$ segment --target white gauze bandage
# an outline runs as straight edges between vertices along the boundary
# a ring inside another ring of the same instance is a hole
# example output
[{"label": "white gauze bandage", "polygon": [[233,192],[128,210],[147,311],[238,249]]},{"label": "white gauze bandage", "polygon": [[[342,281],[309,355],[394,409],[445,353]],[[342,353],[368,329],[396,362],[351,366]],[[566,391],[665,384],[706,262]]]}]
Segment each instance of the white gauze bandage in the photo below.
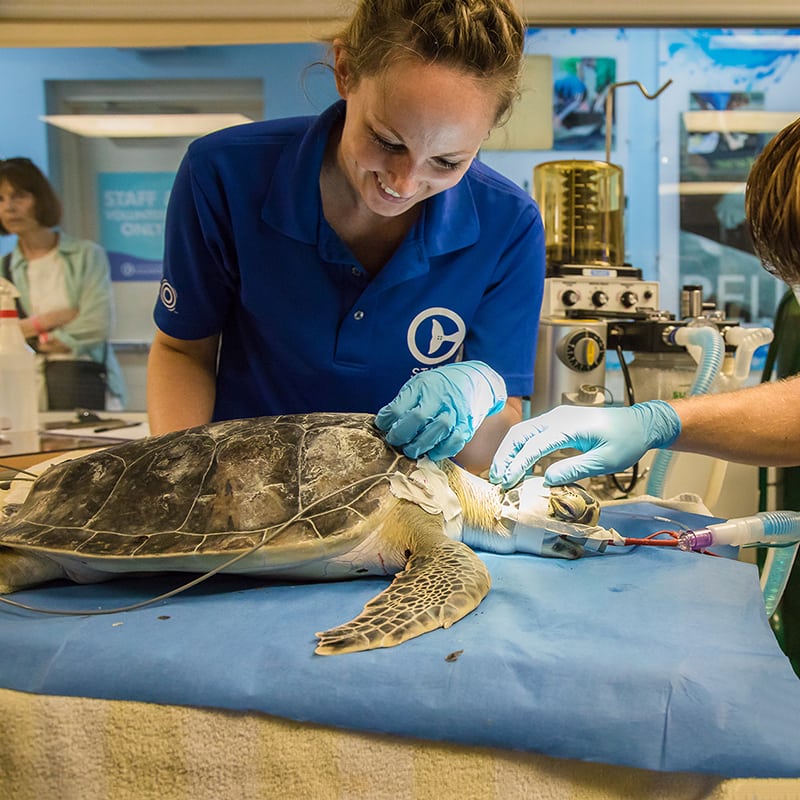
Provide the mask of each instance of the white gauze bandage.
[{"label": "white gauze bandage", "polygon": [[396,472],[389,479],[391,491],[396,497],[414,502],[430,514],[442,514],[445,524],[445,532],[449,538],[460,539],[461,523],[461,505],[454,491],[450,488],[446,474],[433,461],[426,457],[417,460],[417,468],[409,475]]}]

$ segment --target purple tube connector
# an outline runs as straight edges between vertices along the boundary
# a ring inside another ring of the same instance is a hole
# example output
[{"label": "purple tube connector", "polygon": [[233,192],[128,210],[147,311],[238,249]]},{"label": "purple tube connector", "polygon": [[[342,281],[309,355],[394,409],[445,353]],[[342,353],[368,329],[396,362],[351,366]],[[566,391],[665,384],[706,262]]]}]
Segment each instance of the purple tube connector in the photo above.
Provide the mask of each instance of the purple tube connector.
[{"label": "purple tube connector", "polygon": [[703,528],[695,531],[687,531],[679,535],[678,540],[678,548],[684,551],[696,551],[704,549],[711,546],[714,542],[714,538],[712,532],[707,528]]}]

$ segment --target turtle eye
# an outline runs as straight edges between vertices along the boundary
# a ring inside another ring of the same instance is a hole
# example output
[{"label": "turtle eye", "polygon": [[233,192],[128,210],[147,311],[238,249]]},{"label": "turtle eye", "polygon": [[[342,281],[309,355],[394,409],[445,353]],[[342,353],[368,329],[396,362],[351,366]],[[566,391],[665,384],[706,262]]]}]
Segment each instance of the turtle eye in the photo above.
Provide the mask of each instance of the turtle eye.
[{"label": "turtle eye", "polygon": [[551,495],[549,499],[549,511],[550,515],[559,520],[570,522],[575,522],[582,512],[583,508],[576,508],[574,503],[569,502],[569,499],[563,495]]}]

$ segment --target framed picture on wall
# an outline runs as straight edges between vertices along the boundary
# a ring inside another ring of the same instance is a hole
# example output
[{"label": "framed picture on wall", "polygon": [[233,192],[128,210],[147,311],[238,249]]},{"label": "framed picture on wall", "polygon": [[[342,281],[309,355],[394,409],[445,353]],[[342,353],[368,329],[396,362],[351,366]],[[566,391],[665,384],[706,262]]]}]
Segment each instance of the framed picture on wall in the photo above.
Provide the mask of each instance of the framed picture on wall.
[{"label": "framed picture on wall", "polygon": [[605,150],[605,103],[609,88],[616,80],[616,60],[608,57],[568,57],[554,60],[553,105],[554,150]]}]

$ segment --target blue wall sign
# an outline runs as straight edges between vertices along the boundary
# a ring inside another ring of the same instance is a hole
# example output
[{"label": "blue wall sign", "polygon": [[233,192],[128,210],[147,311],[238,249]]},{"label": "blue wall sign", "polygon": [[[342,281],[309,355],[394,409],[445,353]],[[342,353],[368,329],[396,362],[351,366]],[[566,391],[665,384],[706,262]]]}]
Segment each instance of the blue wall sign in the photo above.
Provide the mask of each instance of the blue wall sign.
[{"label": "blue wall sign", "polygon": [[112,281],[155,281],[161,279],[164,239],[164,225],[167,204],[175,175],[169,172],[98,173],[98,195],[101,242],[109,255]]}]

